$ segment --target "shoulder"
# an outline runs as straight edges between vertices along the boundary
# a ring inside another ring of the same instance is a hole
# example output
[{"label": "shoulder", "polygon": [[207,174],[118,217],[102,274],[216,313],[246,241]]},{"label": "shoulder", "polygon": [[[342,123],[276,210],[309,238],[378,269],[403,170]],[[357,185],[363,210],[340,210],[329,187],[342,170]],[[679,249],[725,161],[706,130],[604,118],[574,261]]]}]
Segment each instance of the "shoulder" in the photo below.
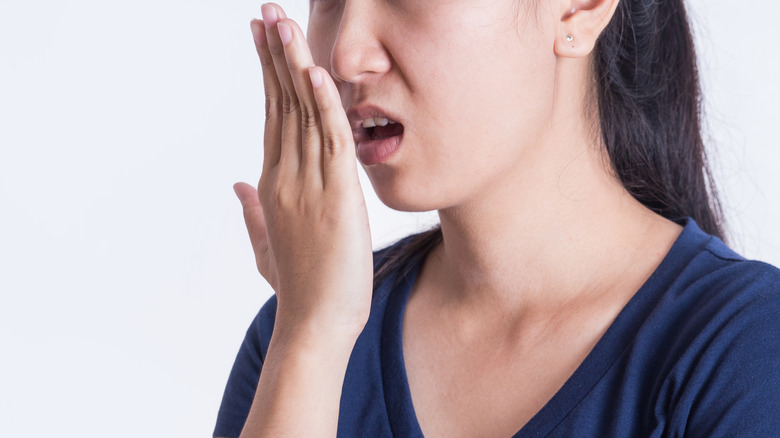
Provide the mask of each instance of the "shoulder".
[{"label": "shoulder", "polygon": [[777,268],[760,262],[743,261],[726,266],[714,275],[720,284],[713,289],[713,293],[692,310],[682,332],[689,332],[687,352],[680,357],[667,381],[685,382],[676,393],[676,412],[685,413],[690,430],[697,432],[690,436],[775,436],[780,427],[780,326],[780,273]]},{"label": "shoulder", "polygon": [[[681,246],[688,246],[687,250],[679,251],[680,257],[672,261],[678,266],[671,268],[667,286],[658,303],[667,313],[675,315],[678,338],[706,337],[710,341],[727,337],[729,333],[747,339],[756,335],[765,326],[780,331],[780,319],[775,316],[780,314],[780,269],[764,262],[746,259],[731,249],[718,238],[704,233],[693,223],[687,226],[680,239]],[[711,347],[717,344],[707,344]]]},{"label": "shoulder", "polygon": [[657,274],[662,282],[667,283],[665,289],[674,293],[675,298],[684,293],[686,297],[691,299],[697,297],[703,300],[749,300],[776,299],[780,290],[780,270],[772,265],[759,261],[746,259],[731,249],[721,239],[703,232],[692,219],[687,219],[683,231],[658,270]]},{"label": "shoulder", "polygon": [[701,250],[694,254],[680,273],[680,282],[686,285],[688,289],[699,294],[702,306],[711,301],[717,304],[718,309],[734,312],[754,306],[758,307],[772,303],[780,303],[780,269],[765,262],[747,259],[735,252],[718,238],[704,233],[696,227],[694,222],[694,229],[690,234],[697,235],[702,241]]},{"label": "shoulder", "polygon": [[660,296],[647,322],[655,327],[647,334],[663,335],[657,343],[658,364],[664,369],[663,398],[673,405],[674,418],[680,419],[691,436],[769,436],[780,428],[780,302],[780,270],[768,263],[746,259],[729,248],[719,239],[695,229],[683,236],[691,246],[686,256],[675,261],[680,265],[671,270],[666,289]]}]

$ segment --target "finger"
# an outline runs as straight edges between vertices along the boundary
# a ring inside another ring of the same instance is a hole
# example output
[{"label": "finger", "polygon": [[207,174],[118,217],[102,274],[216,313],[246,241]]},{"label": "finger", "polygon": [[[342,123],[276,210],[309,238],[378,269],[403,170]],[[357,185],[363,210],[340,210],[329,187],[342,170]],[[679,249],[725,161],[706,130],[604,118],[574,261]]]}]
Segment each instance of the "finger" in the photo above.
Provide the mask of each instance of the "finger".
[{"label": "finger", "polygon": [[349,122],[341,102],[337,88],[329,74],[322,67],[312,67],[309,71],[313,91],[322,129],[322,157],[323,181],[326,186],[330,180],[341,180],[348,175],[357,177],[356,172],[348,172],[349,168],[355,169],[355,146],[353,136]]},{"label": "finger", "polygon": [[265,99],[264,157],[263,164],[263,171],[265,172],[279,163],[281,142],[281,121],[282,93],[271,54],[268,47],[264,25],[262,20],[251,20],[250,26],[258,55],[261,62],[263,76]]},{"label": "finger", "polygon": [[291,77],[299,105],[301,120],[301,167],[307,175],[314,176],[316,180],[321,180],[321,164],[320,160],[321,150],[321,128],[308,70],[315,65],[309,48],[306,42],[303,32],[295,22],[289,19],[282,19],[277,25],[281,41],[283,45],[288,70]]},{"label": "finger", "polygon": [[241,203],[243,208],[253,208],[261,205],[258,194],[257,190],[249,184],[242,182],[237,182],[233,187],[235,193]]},{"label": "finger", "polygon": [[242,205],[245,224],[249,235],[251,244],[258,264],[264,258],[264,253],[268,251],[268,243],[265,219],[259,199],[257,191],[250,185],[242,182],[238,182],[233,186],[234,190]]},{"label": "finger", "polygon": [[279,164],[282,172],[297,173],[300,167],[300,116],[299,105],[290,73],[287,64],[277,26],[278,21],[286,17],[279,6],[272,4],[263,4],[262,13],[266,31],[267,42],[282,92],[282,101],[281,148]]}]

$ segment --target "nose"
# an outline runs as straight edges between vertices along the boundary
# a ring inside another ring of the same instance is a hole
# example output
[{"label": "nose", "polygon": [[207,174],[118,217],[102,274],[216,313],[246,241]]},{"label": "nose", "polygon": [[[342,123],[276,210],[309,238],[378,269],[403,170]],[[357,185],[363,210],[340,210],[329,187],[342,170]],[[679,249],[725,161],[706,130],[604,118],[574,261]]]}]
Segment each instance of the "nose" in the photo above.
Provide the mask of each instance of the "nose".
[{"label": "nose", "polygon": [[331,53],[331,66],[333,78],[340,82],[356,83],[385,72],[391,68],[391,62],[390,57],[382,41],[381,7],[380,2],[368,0],[345,0],[340,25]]}]

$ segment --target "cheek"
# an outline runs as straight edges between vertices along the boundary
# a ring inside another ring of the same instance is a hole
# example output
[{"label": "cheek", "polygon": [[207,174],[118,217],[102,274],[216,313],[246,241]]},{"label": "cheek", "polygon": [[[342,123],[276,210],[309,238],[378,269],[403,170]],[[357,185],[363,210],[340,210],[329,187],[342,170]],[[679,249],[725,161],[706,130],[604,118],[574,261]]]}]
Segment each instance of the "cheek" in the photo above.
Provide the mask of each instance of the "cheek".
[{"label": "cheek", "polygon": [[[522,172],[523,167],[530,164],[550,121],[554,81],[554,59],[529,62],[534,57],[546,57],[541,51],[534,53],[525,52],[517,56],[513,62],[506,62],[511,53],[517,53],[517,47],[498,47],[494,45],[488,50],[470,52],[465,49],[447,54],[444,61],[414,77],[427,78],[425,87],[420,87],[426,99],[415,99],[424,106],[416,106],[413,128],[416,159],[409,166],[409,180],[416,184],[397,188],[383,195],[401,205],[402,200],[420,202],[414,207],[443,207],[437,203],[454,204],[462,197],[468,197],[495,181],[515,172]],[[418,191],[416,198],[410,193],[419,188],[426,188]],[[490,57],[494,57],[504,62],[491,62]],[[485,62],[475,62],[473,56],[483,56],[477,59]]]},{"label": "cheek", "polygon": [[425,71],[414,76],[426,82],[416,87],[425,98],[416,100],[424,105],[421,116],[425,123],[426,130],[434,131],[451,144],[489,144],[497,146],[511,142],[542,128],[551,113],[550,103],[553,99],[555,60],[554,56],[547,56],[539,51],[529,50],[518,45],[494,46],[477,51],[467,46],[447,54],[438,63],[428,63]]},{"label": "cheek", "polygon": [[413,72],[409,77],[415,93],[424,96],[431,106],[438,105],[457,110],[441,122],[449,124],[466,122],[482,115],[492,117],[493,112],[508,112],[515,111],[536,101],[544,101],[554,84],[555,58],[551,38],[547,37],[548,29],[517,29],[518,24],[496,16],[496,12],[483,12],[482,15],[456,13],[418,27],[412,40],[408,34],[405,39],[419,43],[406,45],[409,49],[398,58],[404,71]]}]

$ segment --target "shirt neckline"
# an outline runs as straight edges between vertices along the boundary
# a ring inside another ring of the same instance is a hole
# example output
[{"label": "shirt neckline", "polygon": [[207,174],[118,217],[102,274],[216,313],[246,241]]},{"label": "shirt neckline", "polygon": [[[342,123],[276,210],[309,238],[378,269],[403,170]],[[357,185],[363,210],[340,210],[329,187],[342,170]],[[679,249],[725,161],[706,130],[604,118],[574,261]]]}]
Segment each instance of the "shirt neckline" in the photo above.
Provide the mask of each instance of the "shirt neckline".
[{"label": "shirt neckline", "polygon": [[[592,389],[607,372],[611,366],[629,346],[643,320],[642,316],[650,312],[662,293],[697,251],[704,247],[712,237],[704,233],[691,217],[675,221],[685,227],[657,268],[624,307],[591,351],[558,391],[512,438],[520,438],[546,436],[561,422]],[[421,257],[401,281],[395,282],[395,278],[388,278],[384,285],[398,284],[389,294],[382,330],[381,351],[383,385],[390,426],[394,436],[415,437],[423,436],[413,405],[403,357],[402,325],[405,308],[413,285],[425,257]]]}]

